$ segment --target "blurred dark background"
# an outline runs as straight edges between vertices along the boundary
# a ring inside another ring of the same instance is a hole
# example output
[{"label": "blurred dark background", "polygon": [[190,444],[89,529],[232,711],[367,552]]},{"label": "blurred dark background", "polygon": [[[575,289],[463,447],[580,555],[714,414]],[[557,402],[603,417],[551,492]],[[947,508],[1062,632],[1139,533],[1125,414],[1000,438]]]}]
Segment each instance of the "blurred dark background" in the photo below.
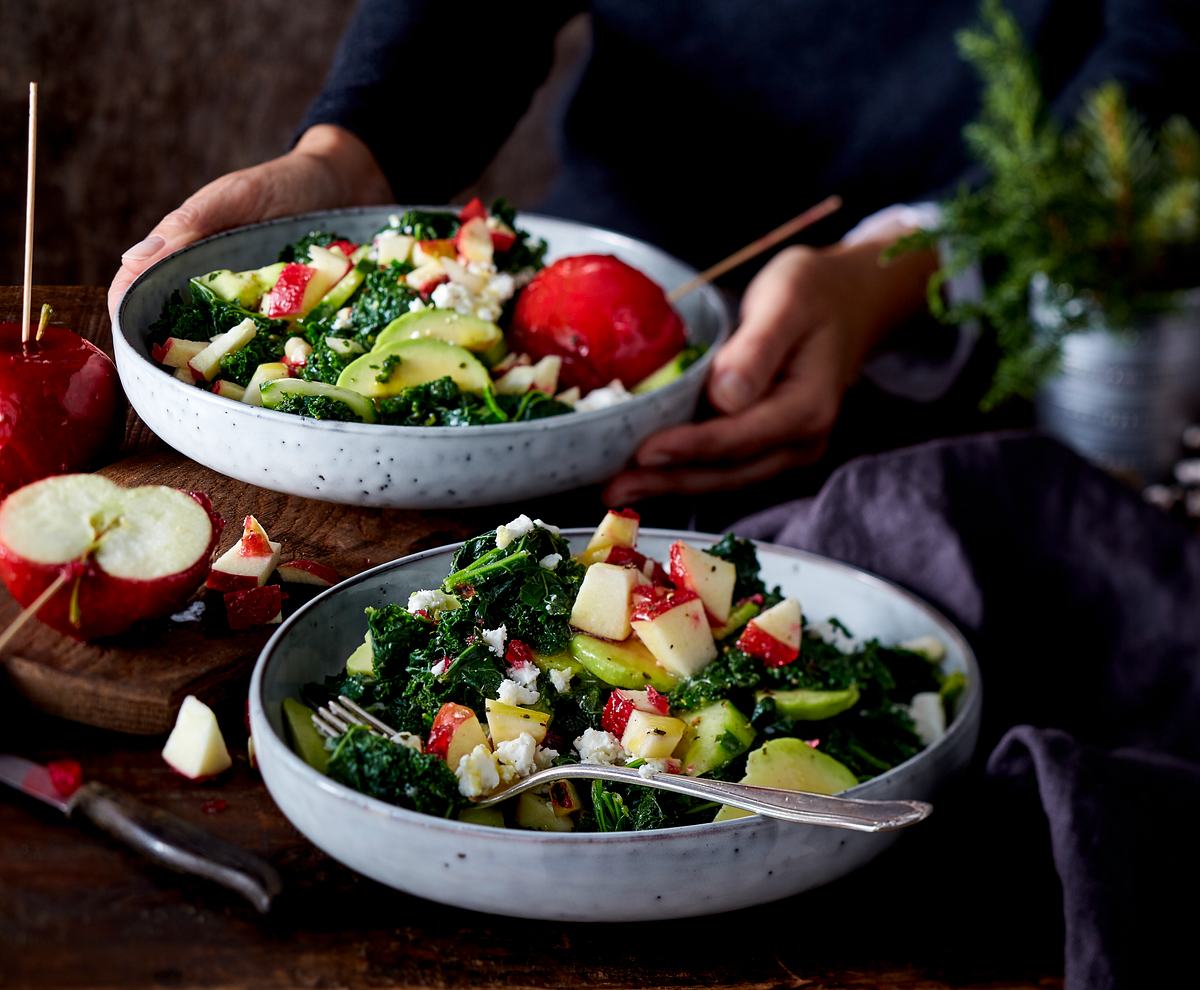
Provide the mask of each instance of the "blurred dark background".
[{"label": "blurred dark background", "polygon": [[[20,283],[23,245],[27,86],[32,79],[41,83],[34,283],[107,285],[119,264],[120,253],[145,235],[161,216],[202,185],[223,173],[275,156],[287,148],[304,109],[318,91],[339,38],[353,10],[353,2],[253,0],[0,0],[0,36],[6,43],[0,66],[0,284]],[[477,190],[487,198],[502,193],[520,207],[538,200],[555,172],[555,154],[551,136],[556,115],[590,40],[588,21],[579,16],[559,36],[554,70],[511,138],[482,177]]]}]

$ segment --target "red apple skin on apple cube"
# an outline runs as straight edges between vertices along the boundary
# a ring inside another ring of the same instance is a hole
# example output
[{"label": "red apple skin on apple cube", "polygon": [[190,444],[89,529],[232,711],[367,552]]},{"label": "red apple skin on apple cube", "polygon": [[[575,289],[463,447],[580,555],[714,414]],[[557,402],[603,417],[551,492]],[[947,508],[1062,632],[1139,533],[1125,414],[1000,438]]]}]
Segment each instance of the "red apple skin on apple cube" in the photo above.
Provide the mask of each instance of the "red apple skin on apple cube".
[{"label": "red apple skin on apple cube", "polygon": [[670,579],[678,587],[685,587],[697,592],[702,599],[711,624],[721,625],[728,621],[732,606],[733,592],[736,581],[736,569],[732,563],[692,547],[682,540],[677,540],[671,544],[669,551]]},{"label": "red apple skin on apple cube", "polygon": [[230,629],[238,631],[276,622],[281,614],[282,602],[282,589],[277,585],[266,585],[224,594],[227,618]]},{"label": "red apple skin on apple cube", "polygon": [[[10,525],[18,531],[25,525],[20,518],[26,499],[39,499],[38,486],[57,485],[82,477],[91,485],[110,485],[114,494],[124,489],[95,475],[59,475],[32,484],[13,493],[0,508],[0,579],[20,606],[28,606],[65,571],[69,578],[36,614],[38,619],[55,630],[79,640],[90,640],[119,634],[141,620],[157,618],[179,610],[204,581],[224,523],[204,493],[178,492],[202,508],[208,525],[207,543],[203,542],[199,516],[192,519],[196,525],[195,558],[179,571],[146,579],[113,575],[102,569],[102,552],[53,563],[29,559],[13,547],[8,531]],[[78,626],[71,621],[71,602],[77,586]]]},{"label": "red apple skin on apple cube", "polygon": [[770,667],[784,666],[795,661],[800,653],[802,630],[802,611],[796,599],[786,598],[750,620],[737,642],[737,647],[748,654],[762,658],[765,664]]},{"label": "red apple skin on apple cube", "polygon": [[475,712],[467,706],[448,702],[441,707],[435,716],[425,748],[426,752],[436,755],[443,759],[451,769],[456,769],[463,756],[471,752],[480,744],[489,745]]},{"label": "red apple skin on apple cube", "polygon": [[463,208],[460,212],[458,219],[464,224],[475,218],[479,218],[486,219],[488,215],[488,210],[479,197],[473,197]]},{"label": "red apple skin on apple cube", "polygon": [[633,711],[638,710],[651,714],[667,715],[669,711],[669,704],[666,697],[651,686],[643,691],[620,689],[614,689],[610,694],[601,715],[601,727],[610,732],[619,739],[625,731],[629,718]]},{"label": "red apple skin on apple cube", "polygon": [[348,259],[357,250],[358,245],[353,242],[346,240],[334,240],[325,246],[330,250],[335,250],[340,252]]},{"label": "red apple skin on apple cube", "polygon": [[280,565],[277,569],[280,578],[287,583],[312,585],[316,586],[329,587],[340,582],[340,575],[332,568],[319,562],[305,559],[298,559]]},{"label": "red apple skin on apple cube", "polygon": [[685,345],[684,324],[658,285],[642,273],[614,257],[603,255],[581,255],[561,259],[541,271],[517,297],[511,334],[512,350],[530,354],[535,360],[554,353],[564,358],[560,379],[561,388],[577,386],[588,392],[618,379],[631,388],[675,356]]},{"label": "red apple skin on apple cube", "polygon": [[0,498],[33,481],[52,475],[75,471],[91,466],[103,451],[116,441],[116,414],[122,400],[116,370],[111,360],[91,343],[64,327],[47,326],[41,340],[26,347],[22,344],[19,323],[0,323]]},{"label": "red apple skin on apple cube", "polygon": [[274,286],[263,301],[263,311],[269,318],[280,318],[297,315],[302,312],[306,292],[309,284],[315,275],[317,270],[308,265],[296,262],[287,264],[281,272]]},{"label": "red apple skin on apple cube", "polygon": [[737,648],[747,654],[761,658],[767,667],[781,667],[793,663],[799,656],[799,650],[781,642],[752,624],[748,624],[736,643]]}]

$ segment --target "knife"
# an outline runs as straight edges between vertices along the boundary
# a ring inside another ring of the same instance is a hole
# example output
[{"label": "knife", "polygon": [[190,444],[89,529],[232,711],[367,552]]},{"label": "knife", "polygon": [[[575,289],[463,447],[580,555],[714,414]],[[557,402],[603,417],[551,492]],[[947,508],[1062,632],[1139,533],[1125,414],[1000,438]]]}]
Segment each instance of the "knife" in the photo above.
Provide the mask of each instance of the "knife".
[{"label": "knife", "polygon": [[211,880],[243,895],[261,912],[266,913],[282,887],[281,878],[273,867],[258,857],[222,840],[170,813],[151,807],[120,791],[97,782],[86,783],[66,796],[56,786],[47,767],[15,756],[0,754],[0,781],[59,810],[69,818],[84,817],[112,837],[167,868]]}]

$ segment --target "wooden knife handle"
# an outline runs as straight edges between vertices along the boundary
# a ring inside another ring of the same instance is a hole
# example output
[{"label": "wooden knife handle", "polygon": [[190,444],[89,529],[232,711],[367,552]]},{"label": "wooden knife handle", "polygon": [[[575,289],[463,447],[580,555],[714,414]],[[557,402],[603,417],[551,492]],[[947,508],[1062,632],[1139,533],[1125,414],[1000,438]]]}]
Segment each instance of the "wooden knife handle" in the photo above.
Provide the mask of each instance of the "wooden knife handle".
[{"label": "wooden knife handle", "polygon": [[92,782],[82,786],[73,797],[71,814],[84,816],[104,832],[165,867],[211,880],[243,895],[261,912],[266,913],[282,887],[281,879],[274,868],[259,857],[222,840],[168,812],[146,805],[129,795],[100,783]]}]

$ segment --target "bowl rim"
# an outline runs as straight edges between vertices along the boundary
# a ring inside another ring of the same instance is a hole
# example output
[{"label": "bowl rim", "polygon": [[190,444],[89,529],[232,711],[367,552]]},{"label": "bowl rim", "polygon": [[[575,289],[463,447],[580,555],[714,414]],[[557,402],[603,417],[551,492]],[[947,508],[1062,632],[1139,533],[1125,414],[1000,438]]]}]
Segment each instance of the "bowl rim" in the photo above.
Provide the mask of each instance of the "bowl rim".
[{"label": "bowl rim", "polygon": [[[272,737],[267,745],[255,745],[260,755],[276,747],[285,766],[344,806],[409,824],[457,835],[496,835],[499,830],[508,840],[583,844],[682,839],[743,830],[769,823],[758,816],[640,831],[604,833],[579,832],[555,833],[493,827],[429,815],[393,805],[349,788],[312,768],[271,725],[262,696],[265,673],[283,639],[306,614],[337,593],[392,570],[401,570],[412,562],[456,550],[465,540],[424,550],[370,568],[332,586],[303,605],[279,627],[260,652],[251,679],[249,697],[252,723],[261,720]],[[968,684],[945,734],[931,745],[890,770],[841,793],[852,796],[880,786],[922,760],[953,748],[965,734],[972,732],[982,703],[982,685],[977,658],[965,636],[940,610],[898,584],[852,564],[806,550],[753,540],[756,549],[848,572],[858,583],[876,587],[898,596],[924,614],[962,652]],[[698,541],[719,541],[723,535],[684,530],[647,528],[641,534],[670,540],[688,538]],[[593,532],[590,527],[562,528],[563,537],[587,537]]]},{"label": "bowl rim", "polygon": [[[242,413],[277,424],[298,423],[331,433],[346,433],[380,437],[390,435],[379,431],[396,431],[407,437],[491,436],[568,428],[569,423],[583,422],[592,423],[619,417],[623,410],[637,408],[660,397],[682,392],[707,375],[715,355],[732,332],[733,310],[722,292],[709,283],[697,288],[717,314],[717,333],[705,352],[673,382],[647,393],[632,395],[631,399],[604,408],[525,422],[456,426],[422,426],[318,420],[236,402]],[[142,361],[156,371],[163,371],[148,356],[140,353],[132,342],[131,331],[123,321],[130,299],[165,264],[215,241],[284,224],[382,212],[410,210],[458,210],[454,204],[437,206],[397,204],[382,204],[331,209],[285,216],[227,229],[191,243],[155,262],[129,285],[119,300],[113,326],[113,347],[118,356]],[[656,254],[694,274],[698,270],[653,244],[607,228],[539,213],[520,211],[517,218],[587,229],[615,245],[627,245]],[[192,397],[214,404],[213,409],[230,410],[230,400],[166,375],[166,387],[184,390]]]}]

